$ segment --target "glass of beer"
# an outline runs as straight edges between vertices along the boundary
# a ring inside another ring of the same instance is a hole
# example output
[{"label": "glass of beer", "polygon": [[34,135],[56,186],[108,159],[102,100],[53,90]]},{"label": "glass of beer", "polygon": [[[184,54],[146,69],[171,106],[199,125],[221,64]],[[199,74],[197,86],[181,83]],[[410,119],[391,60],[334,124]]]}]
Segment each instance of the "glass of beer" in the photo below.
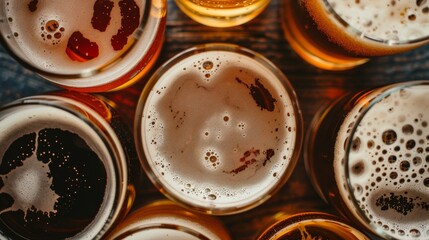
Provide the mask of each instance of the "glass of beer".
[{"label": "glass of beer", "polygon": [[116,224],[121,220],[131,207],[135,194],[131,173],[132,155],[135,151],[128,142],[130,133],[110,106],[99,98],[89,95],[64,91],[20,99],[6,105],[0,109],[0,183],[0,234],[2,239],[100,239]]},{"label": "glass of beer", "polygon": [[227,240],[231,239],[227,231],[221,221],[214,217],[190,211],[173,202],[166,200],[160,200],[139,208],[128,215],[125,220],[118,225],[106,239],[119,239],[130,240],[135,239],[156,240],[161,239],[182,240],[199,240],[203,239],[218,240]]},{"label": "glass of beer", "polygon": [[302,212],[281,219],[262,232],[256,239],[259,240],[267,240],[284,239],[290,240],[295,239],[316,240],[348,239],[346,240],[369,240],[371,239],[355,228],[347,224],[345,220],[336,216],[322,212]]},{"label": "glass of beer", "polygon": [[228,44],[204,44],[185,50],[160,67],[149,80],[142,93],[138,103],[135,121],[135,142],[140,159],[148,175],[157,188],[168,197],[192,209],[209,214],[222,215],[237,213],[259,205],[276,192],[290,176],[298,159],[302,143],[302,121],[301,114],[293,88],[281,71],[260,54],[236,45]]},{"label": "glass of beer", "polygon": [[321,196],[341,213],[359,226],[384,239],[429,239],[429,86],[429,81],[409,81],[349,94],[332,103],[315,116],[307,136],[307,142],[304,156],[307,169],[313,184]]},{"label": "glass of beer", "polygon": [[372,57],[395,54],[417,48],[429,42],[429,3],[421,0],[413,1],[362,1],[348,0],[344,1],[334,0],[316,0],[312,1],[294,0],[284,0],[281,7],[282,11],[282,24],[286,38],[291,46],[305,61],[319,68],[330,70],[344,70],[353,68],[366,62]]},{"label": "glass of beer", "polygon": [[178,7],[188,16],[194,20],[202,24],[213,27],[230,27],[243,24],[253,19],[257,16],[267,7],[271,0],[214,0],[216,1],[208,0],[175,0]]},{"label": "glass of beer", "polygon": [[13,56],[27,67],[36,72],[53,83],[64,88],[88,92],[100,92],[116,90],[126,87],[140,79],[151,67],[159,55],[163,40],[166,21],[166,0],[145,0],[65,1],[60,0],[40,1],[35,0],[25,1],[4,0],[0,4],[0,29],[2,42],[10,51]]}]

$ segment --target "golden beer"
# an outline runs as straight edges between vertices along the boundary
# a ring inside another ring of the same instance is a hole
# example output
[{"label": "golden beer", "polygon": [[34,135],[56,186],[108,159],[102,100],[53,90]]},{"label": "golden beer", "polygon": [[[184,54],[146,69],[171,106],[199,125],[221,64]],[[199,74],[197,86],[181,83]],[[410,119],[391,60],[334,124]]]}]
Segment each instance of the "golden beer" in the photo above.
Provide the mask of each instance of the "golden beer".
[{"label": "golden beer", "polygon": [[429,4],[425,1],[388,1],[356,1],[352,0],[342,1],[330,0],[326,1],[320,0],[305,1],[301,0],[284,0],[281,7],[282,11],[282,24],[286,39],[299,56],[309,63],[320,68],[330,70],[343,70],[352,68],[367,62],[368,58],[399,53],[416,48],[429,42],[429,31],[427,24],[429,17]]},{"label": "golden beer", "polygon": [[213,1],[209,0],[175,0],[180,9],[187,15],[194,20],[205,25],[215,27],[229,27],[239,25],[248,22],[260,14],[266,7],[269,4],[270,0],[217,0]]}]

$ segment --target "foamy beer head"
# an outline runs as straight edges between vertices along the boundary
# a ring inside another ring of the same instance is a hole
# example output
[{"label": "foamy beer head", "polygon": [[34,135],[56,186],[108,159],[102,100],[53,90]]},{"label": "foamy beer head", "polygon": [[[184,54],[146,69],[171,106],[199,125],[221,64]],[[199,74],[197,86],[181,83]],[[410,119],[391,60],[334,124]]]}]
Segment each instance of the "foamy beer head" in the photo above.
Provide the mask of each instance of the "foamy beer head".
[{"label": "foamy beer head", "polygon": [[[88,107],[73,100],[62,97],[45,95],[27,98],[8,105],[0,110],[0,212],[0,234],[4,239],[99,239],[115,222],[125,204],[125,190],[128,183],[127,178],[125,156],[118,139],[113,130],[101,117]],[[99,127],[104,127],[101,132]]]},{"label": "foamy beer head", "polygon": [[345,223],[345,220],[329,214],[321,212],[301,212],[281,219],[269,227],[260,234],[257,239],[259,240],[282,239],[323,240],[341,239],[354,240],[370,240],[367,236],[358,230]]},{"label": "foamy beer head", "polygon": [[[88,88],[94,88],[109,84],[115,88],[126,82],[137,70],[148,64],[148,57],[155,55],[153,45],[161,43],[164,25],[160,21],[165,18],[165,5],[161,0],[156,5],[152,0],[90,1],[63,1],[59,0],[43,1],[20,1],[6,0],[1,3],[0,16],[1,14],[0,27],[4,42],[20,60],[43,76],[56,83],[67,87]],[[140,61],[146,63],[139,66]]]},{"label": "foamy beer head", "polygon": [[152,78],[145,89],[140,99],[136,121],[136,140],[142,162],[152,180],[163,193],[175,200],[195,209],[214,214],[226,214],[242,211],[261,203],[266,199],[285,182],[294,167],[300,151],[302,130],[300,113],[293,90],[284,75],[262,56],[234,45],[222,44],[207,44],[185,51],[163,66]]},{"label": "foamy beer head", "polygon": [[[364,103],[357,105],[348,115],[337,136],[335,159],[334,164],[337,184],[340,190],[342,197],[355,217],[365,224],[376,233],[383,237],[391,237],[397,239],[429,239],[429,99],[429,81],[398,84],[375,90],[363,99]],[[366,100],[370,99],[369,106]]]},{"label": "foamy beer head", "polygon": [[[310,13],[318,23],[319,28],[329,36],[330,40],[342,46],[351,51],[364,56],[371,56],[380,54],[384,51],[391,51],[393,47],[427,41],[429,36],[429,2],[408,0],[404,1],[379,1],[331,0],[325,1],[319,0],[317,4],[307,6]],[[384,49],[380,44],[370,45],[375,43],[382,43],[388,46]],[[339,31],[338,28],[345,29]]]},{"label": "foamy beer head", "polygon": [[107,238],[108,240],[112,239],[139,240],[143,239],[148,240],[157,240],[161,239],[170,240],[199,240],[203,239],[220,240],[227,240],[231,239],[223,224],[217,219],[212,216],[191,212],[175,203],[165,200],[160,200],[137,209],[126,217],[112,232]]}]

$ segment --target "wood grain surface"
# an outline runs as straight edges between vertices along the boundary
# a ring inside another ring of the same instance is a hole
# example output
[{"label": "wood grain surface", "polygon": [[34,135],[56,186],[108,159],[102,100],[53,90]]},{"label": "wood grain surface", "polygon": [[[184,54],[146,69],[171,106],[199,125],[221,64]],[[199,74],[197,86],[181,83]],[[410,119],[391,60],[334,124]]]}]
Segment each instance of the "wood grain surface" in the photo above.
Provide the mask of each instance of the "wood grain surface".
[{"label": "wood grain surface", "polygon": [[[205,26],[195,22],[186,16],[178,9],[173,0],[169,0],[165,41],[161,54],[155,68],[176,54],[188,48],[199,44],[215,42],[221,42],[237,44],[260,53],[269,59],[284,72],[295,89],[303,114],[305,129],[321,105],[347,92],[397,82],[422,79],[429,79],[429,45],[403,54],[372,59],[366,64],[352,70],[337,72],[321,70],[309,65],[300,59],[293,51],[284,37],[280,22],[280,0],[273,0],[265,11],[255,19],[241,26],[219,29]],[[219,218],[224,222],[233,239],[241,240],[251,239],[264,228],[269,218],[276,213],[288,203],[301,202],[308,200],[321,201],[315,193],[306,175],[303,162],[301,158],[292,176],[282,189],[267,202],[254,209],[244,213]],[[22,66],[12,59],[3,47],[0,47],[0,105],[22,97],[38,94],[58,88]],[[102,94],[109,98],[115,99],[126,116],[131,127],[135,104],[147,77],[132,87],[117,92]],[[143,203],[163,196],[148,182],[142,188],[138,201]]]}]

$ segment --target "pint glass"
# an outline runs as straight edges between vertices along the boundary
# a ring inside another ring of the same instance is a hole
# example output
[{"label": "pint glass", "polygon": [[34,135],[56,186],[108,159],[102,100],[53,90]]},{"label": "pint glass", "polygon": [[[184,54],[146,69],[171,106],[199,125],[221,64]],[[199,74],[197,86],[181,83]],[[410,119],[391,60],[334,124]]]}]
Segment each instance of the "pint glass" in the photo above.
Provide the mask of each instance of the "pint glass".
[{"label": "pint glass", "polygon": [[0,234],[2,239],[99,239],[124,217],[133,202],[135,194],[129,171],[133,152],[132,145],[126,142],[130,139],[118,116],[104,101],[89,95],[67,92],[59,92],[50,94],[28,97],[13,102],[0,109],[0,208]]},{"label": "pint glass", "polygon": [[205,215],[198,213],[192,212],[182,207],[177,204],[167,200],[161,200],[142,207],[134,211],[119,225],[112,232],[106,239],[119,239],[130,240],[134,239],[155,240],[163,239],[180,240],[180,239],[195,240],[207,239],[214,240],[229,240],[230,236],[221,222],[212,216]]},{"label": "pint glass", "polygon": [[79,91],[94,92],[101,92],[120,89],[130,85],[141,78],[151,67],[158,57],[163,41],[166,17],[166,0],[109,0],[103,1],[97,0],[89,1],[85,0],[73,1],[52,0],[48,1],[26,1],[4,0],[0,2],[0,23],[1,39],[12,55],[27,67],[36,72],[53,83],[62,87]]},{"label": "pint glass", "polygon": [[317,67],[330,70],[343,70],[352,68],[367,62],[371,57],[395,54],[416,48],[429,42],[429,3],[425,1],[362,1],[348,0],[344,1],[332,0],[283,0],[282,5],[282,24],[286,38],[291,46],[304,60]]},{"label": "pint glass", "polygon": [[138,103],[135,126],[136,147],[145,170],[158,189],[170,198],[188,207],[210,214],[222,215],[240,212],[262,203],[278,190],[290,175],[298,159],[302,142],[302,119],[297,100],[292,87],[284,75],[270,62],[262,56],[250,50],[232,44],[205,44],[184,51],[163,65],[149,80],[142,93]]},{"label": "pint glass", "polygon": [[213,27],[230,27],[243,24],[251,20],[260,14],[269,4],[270,0],[214,0],[216,1],[208,0],[175,0],[179,8],[187,15],[194,20],[202,24]]},{"label": "pint glass", "polygon": [[322,197],[346,217],[363,228],[384,239],[429,239],[429,233],[429,81],[410,81],[353,93],[338,100],[319,113],[314,119],[307,137],[307,143],[304,156],[309,175],[316,189]]},{"label": "pint glass", "polygon": [[281,219],[262,232],[257,238],[257,240],[274,240],[281,239],[290,240],[294,239],[325,240],[337,239],[358,240],[371,240],[368,237],[356,229],[346,224],[343,219],[330,214],[321,212],[305,212],[301,213],[298,213]]}]

